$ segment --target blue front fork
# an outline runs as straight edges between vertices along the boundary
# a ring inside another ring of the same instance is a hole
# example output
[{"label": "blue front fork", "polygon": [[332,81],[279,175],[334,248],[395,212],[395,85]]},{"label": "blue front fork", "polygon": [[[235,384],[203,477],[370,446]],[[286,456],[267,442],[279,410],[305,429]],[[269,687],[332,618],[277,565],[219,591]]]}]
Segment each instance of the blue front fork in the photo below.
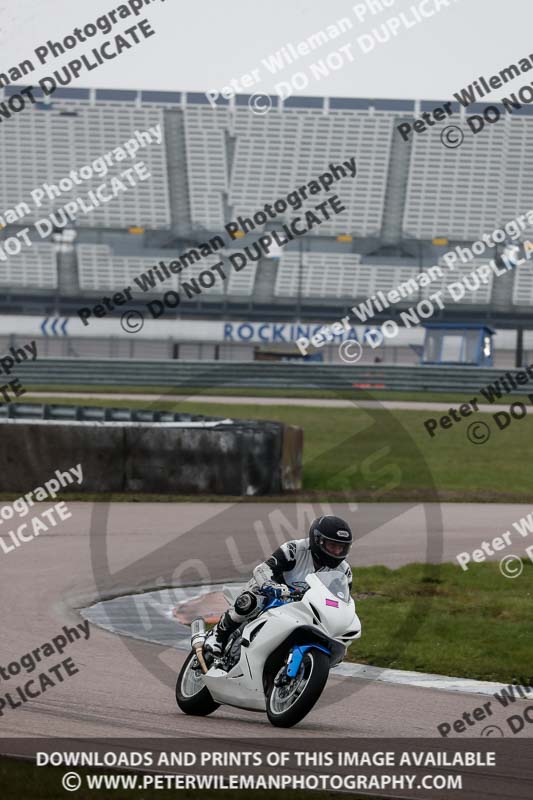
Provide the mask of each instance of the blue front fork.
[{"label": "blue front fork", "polygon": [[329,657],[330,651],[326,648],[318,644],[313,644],[311,645],[295,646],[292,650],[286,670],[288,678],[294,678],[297,674],[302,662],[304,654],[311,649],[316,649],[326,653]]},{"label": "blue front fork", "polygon": [[[318,644],[294,646],[291,652],[286,672],[287,676],[292,679],[296,676],[301,665],[304,654],[309,650],[314,648],[323,652],[330,656],[331,654],[327,648]],[[272,598],[261,611],[264,612],[270,609],[285,605],[285,601],[277,598]]]}]

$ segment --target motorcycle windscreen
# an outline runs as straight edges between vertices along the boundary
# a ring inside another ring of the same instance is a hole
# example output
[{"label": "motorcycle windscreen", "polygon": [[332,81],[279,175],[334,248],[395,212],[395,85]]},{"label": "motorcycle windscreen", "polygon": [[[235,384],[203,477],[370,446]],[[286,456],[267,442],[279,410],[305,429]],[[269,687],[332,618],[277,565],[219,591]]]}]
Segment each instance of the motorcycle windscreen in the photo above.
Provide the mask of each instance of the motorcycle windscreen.
[{"label": "motorcycle windscreen", "polygon": [[344,572],[333,570],[332,571],[322,572],[320,571],[315,574],[316,578],[324,585],[332,596],[347,604],[351,601],[348,580]]}]

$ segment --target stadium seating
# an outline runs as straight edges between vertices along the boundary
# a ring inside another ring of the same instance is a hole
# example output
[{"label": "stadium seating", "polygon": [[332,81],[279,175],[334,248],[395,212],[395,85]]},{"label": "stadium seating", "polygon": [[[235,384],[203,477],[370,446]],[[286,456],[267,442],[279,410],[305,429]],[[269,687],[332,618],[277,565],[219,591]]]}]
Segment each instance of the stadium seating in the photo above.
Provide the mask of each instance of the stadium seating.
[{"label": "stadium seating", "polygon": [[[134,278],[153,267],[160,259],[156,257],[116,255],[108,245],[92,245],[82,244],[77,247],[80,289],[87,291],[117,291],[129,285],[134,286]],[[253,295],[257,264],[252,262],[243,270],[238,272],[233,269],[221,250],[218,254],[205,257],[200,261],[184,268],[182,272],[155,286],[154,293],[161,293],[170,289],[178,290],[185,280],[192,287],[199,274],[218,262],[223,261],[222,270],[226,276],[227,280],[223,281],[215,270],[216,281],[211,288],[202,287],[198,297],[227,295],[248,296]],[[196,296],[190,289],[192,300]]]},{"label": "stadium seating", "polygon": [[[406,265],[397,265],[374,262],[362,264],[360,254],[343,255],[328,253],[303,253],[291,252],[283,255],[280,260],[274,294],[279,297],[296,297],[301,293],[303,297],[344,298],[363,298],[370,297],[380,291],[386,293],[415,278],[421,271],[418,267]],[[443,276],[436,279],[428,287],[420,287],[411,294],[404,296],[404,302],[416,302],[427,297],[440,290],[445,302],[453,300],[447,288],[451,283],[460,281],[464,275],[468,275],[479,266],[487,263],[487,259],[476,258],[467,264],[460,264],[452,271],[441,261],[439,265],[443,272]],[[459,302],[470,304],[489,304],[491,295],[493,274],[488,282],[471,291],[467,290],[464,297]]]},{"label": "stadium seating", "polygon": [[[531,165],[533,161],[533,116],[515,116],[511,122],[509,118],[505,120],[506,134],[506,145],[504,153],[504,174],[505,178],[501,194],[501,220],[506,222],[516,218],[533,207],[533,183],[530,177]],[[533,239],[533,225],[524,231],[524,238]],[[503,126],[503,122],[498,123]]]},{"label": "stadium seating", "polygon": [[[108,245],[92,245],[82,244],[77,247],[78,263],[78,270],[80,289],[88,291],[118,291],[129,285],[133,285],[133,280],[141,273],[153,267],[156,260],[152,258],[137,256],[116,256]],[[164,285],[169,288],[177,288],[176,276],[173,275]]]},{"label": "stadium seating", "polygon": [[398,284],[411,278],[420,271],[416,267],[371,263],[361,264],[361,254],[342,255],[331,253],[303,253],[291,252],[283,255],[280,260],[274,294],[279,297],[297,297],[300,292],[305,297],[344,298],[369,297],[379,290],[386,292],[395,288]]},{"label": "stadium seating", "polygon": [[216,123],[215,117],[222,117],[226,113],[202,115],[202,107],[190,109],[185,116],[187,167],[192,225],[212,230],[222,230],[225,221],[223,198],[228,190],[228,168],[224,129]]},{"label": "stadium seating", "polygon": [[0,261],[0,286],[17,288],[21,287],[35,289],[56,289],[58,285],[58,280],[55,249],[54,245],[43,243],[33,243],[31,247],[22,249],[18,255],[12,256],[5,261]]},{"label": "stadium seating", "polygon": [[[442,145],[439,130],[415,135],[413,141],[404,214],[403,228],[406,235],[421,239],[443,236],[458,240],[475,240],[480,238],[484,232],[491,232],[501,220],[501,191],[505,178],[505,158],[501,158],[505,151],[507,136],[505,124],[487,125],[481,134],[475,137],[467,131],[463,145],[456,149],[448,149]],[[457,113],[449,117],[449,124],[465,127]]]},{"label": "stadium seating", "polygon": [[[109,152],[139,131],[159,124],[171,137],[167,143],[142,148],[137,155],[153,177],[79,220],[79,228],[95,228],[98,233],[80,231],[76,252],[80,290],[92,293],[121,289],[167,254],[147,257],[131,236],[124,255],[118,255],[107,233],[135,226],[169,232],[192,227],[197,239],[220,233],[228,220],[248,215],[319,176],[330,164],[356,157],[357,179],[345,178],[332,187],[347,211],[316,228],[304,243],[303,252],[283,249],[278,265],[273,263],[258,276],[256,262],[236,273],[223,250],[166,281],[163,287],[176,289],[222,258],[227,278],[202,291],[201,298],[286,298],[349,300],[370,297],[378,291],[388,292],[430,266],[416,257],[365,257],[359,254],[339,254],[334,239],[341,234],[371,240],[361,244],[361,251],[373,252],[380,243],[388,244],[387,232],[407,237],[427,241],[438,235],[469,243],[533,207],[533,185],[528,177],[533,156],[533,114],[506,115],[497,125],[489,125],[477,136],[469,135],[463,118],[456,112],[446,123],[464,128],[465,140],[461,148],[450,150],[442,145],[439,128],[413,137],[410,151],[394,134],[399,117],[418,115],[422,107],[410,101],[376,101],[351,99],[291,98],[282,109],[276,101],[268,115],[252,114],[244,96],[213,109],[202,94],[75,89],[58,91],[52,98],[0,125],[0,216],[30,197],[30,192],[44,182],[52,183]],[[0,265],[0,284],[27,290],[59,288],[54,246],[41,243]],[[529,264],[517,269],[504,290],[496,289],[498,304],[529,305],[533,302],[533,271]],[[107,177],[97,178],[32,211],[22,224],[44,217],[77,196],[82,196],[132,163],[128,160],[115,165]],[[404,299],[413,302],[440,290],[449,301],[447,286],[485,261],[477,259],[450,272],[444,265],[444,276]],[[460,303],[491,306],[493,280],[464,295]],[[323,198],[324,194],[304,202],[302,210],[287,209],[286,219],[297,216]],[[148,244],[156,253],[166,234]],[[4,99],[16,86],[0,91]],[[61,286],[67,269],[62,261]],[[533,240],[533,228],[523,234]],[[407,245],[405,252],[417,252]]]},{"label": "stadium seating", "polygon": [[[203,272],[217,263],[222,262],[222,270],[226,277],[225,281],[219,275],[217,271],[212,271],[217,279],[211,288],[201,288],[201,294],[197,297],[226,295],[237,296],[252,296],[254,287],[257,268],[257,263],[248,263],[246,268],[238,272],[234,270],[225,256],[227,251],[220,250],[216,255],[209,256],[183,270],[179,276],[180,286],[186,281],[190,284]],[[191,295],[193,299],[197,295]]]},{"label": "stadium seating", "polygon": [[513,294],[512,301],[515,306],[522,306],[530,308],[533,304],[533,265],[531,262],[517,266],[515,270],[515,280],[513,288]]},{"label": "stadium seating", "polygon": [[[384,112],[372,114],[367,110],[333,111],[325,116],[321,111],[288,109],[282,113],[274,110],[264,117],[251,114],[248,108],[237,108],[233,119],[227,110],[200,106],[190,106],[185,113],[187,141],[187,165],[191,195],[191,212],[193,224],[213,229],[222,227],[224,220],[222,193],[227,193],[233,216],[250,214],[290,192],[326,171],[331,161],[338,164],[355,155],[358,168],[357,179],[345,178],[334,189],[348,209],[342,216],[319,227],[321,234],[351,233],[360,236],[380,234],[394,117]],[[312,199],[303,208],[311,208],[317,202]]]},{"label": "stadium seating", "polygon": [[296,297],[300,294],[309,297],[344,297],[353,295],[353,289],[356,284],[359,263],[361,257],[357,255],[347,256],[324,253],[306,253],[290,252],[283,254],[280,260],[274,292],[277,297]]},{"label": "stadium seating", "polygon": [[[444,275],[438,278],[422,289],[422,295],[425,299],[437,291],[441,291],[443,300],[447,303],[452,302],[475,305],[486,305],[490,303],[494,275],[492,271],[486,283],[481,283],[478,288],[471,290],[465,287],[465,296],[457,301],[447,288],[451,284],[461,282],[461,278],[467,277],[478,267],[487,264],[491,257],[486,258],[475,258],[464,264],[457,263],[452,271],[441,259],[439,263]],[[475,286],[475,280],[470,280],[470,285]],[[455,297],[459,296],[456,290]]]},{"label": "stadium seating", "polygon": [[85,197],[90,189],[94,189],[139,161],[144,162],[152,178],[127,189],[117,201],[103,204],[87,215],[80,218],[79,225],[83,227],[124,228],[135,225],[156,228],[167,228],[170,224],[168,174],[164,144],[153,144],[139,150],[136,158],[114,163],[106,177],[95,176],[52,200],[46,196],[38,209],[30,200],[32,191],[44,183],[56,184],[71,171],[90,164],[134,136],[136,130],[146,130],[159,124],[163,127],[162,110],[99,106],[89,107],[78,105],[67,112],[53,106],[48,110],[39,109],[13,117],[8,124],[0,126],[0,169],[2,176],[0,187],[0,209],[14,208],[21,200],[28,200],[31,212],[24,221],[41,219],[77,197]]}]

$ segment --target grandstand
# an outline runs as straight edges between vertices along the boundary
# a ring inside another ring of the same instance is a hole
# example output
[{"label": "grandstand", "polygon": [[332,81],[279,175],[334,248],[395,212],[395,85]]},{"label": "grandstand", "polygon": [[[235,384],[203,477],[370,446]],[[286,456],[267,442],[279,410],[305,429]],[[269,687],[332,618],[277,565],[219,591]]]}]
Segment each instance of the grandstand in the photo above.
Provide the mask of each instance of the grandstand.
[{"label": "grandstand", "polygon": [[27,250],[20,261],[15,257],[8,258],[5,262],[0,264],[0,284],[4,289],[10,287],[21,287],[29,290],[40,289],[46,291],[58,289],[58,277],[56,255],[56,249],[52,244],[44,243],[36,243]]},{"label": "grandstand", "polygon": [[[268,115],[256,115],[248,108],[248,98],[240,95],[213,108],[203,94],[70,89],[61,89],[0,127],[0,157],[4,179],[0,188],[0,215],[26,201],[31,212],[1,232],[0,242],[75,199],[82,190],[76,186],[56,199],[44,198],[40,208],[29,202],[32,190],[45,183],[56,183],[73,169],[90,164],[140,131],[160,124],[164,141],[141,149],[136,158],[143,161],[152,176],[112,202],[103,204],[74,222],[75,244],[65,249],[34,237],[34,244],[0,262],[3,312],[71,315],[89,300],[131,284],[134,277],[160,260],[167,261],[224,232],[224,224],[238,216],[248,216],[353,155],[357,162],[357,179],[343,178],[333,188],[347,210],[271,257],[252,262],[238,273],[227,264],[230,253],[257,239],[258,231],[228,245],[224,250],[188,267],[167,282],[163,288],[177,290],[218,260],[226,265],[228,279],[183,302],[171,314],[177,317],[284,320],[299,318],[310,321],[335,318],[377,291],[387,292],[440,261],[444,252],[458,244],[466,246],[533,207],[533,187],[526,177],[533,153],[533,119],[527,108],[468,138],[457,151],[443,147],[438,126],[406,143],[398,134],[395,126],[434,106],[436,102],[293,97],[282,104],[278,97]],[[439,315],[446,320],[482,320],[502,328],[525,327],[533,294],[533,265],[528,262],[505,276],[480,285]],[[427,296],[500,253],[504,245],[407,297],[384,318]],[[86,194],[134,162],[115,163],[105,178],[94,176],[82,189]],[[317,200],[310,196],[300,211],[291,210],[266,228],[274,228],[313,207]],[[464,125],[463,110],[457,106],[445,123]],[[1,90],[5,97],[19,90],[13,86]]]},{"label": "grandstand", "polygon": [[[2,209],[13,208],[22,200],[27,200],[34,189],[44,183],[55,184],[72,170],[90,164],[132,137],[133,132],[163,123],[162,111],[124,107],[79,107],[74,111],[52,107],[51,111],[41,109],[11,118],[9,125],[3,126],[0,135],[0,161],[3,178],[0,188],[0,205]],[[165,153],[162,147],[151,146],[139,151],[139,158],[145,162],[153,178],[139,186],[136,192],[124,194],[119,202],[101,205],[83,220],[84,227],[111,229],[123,229],[140,223],[149,228],[169,228],[170,218],[168,183]],[[80,189],[74,186],[72,191],[63,193],[56,201],[45,196],[38,208],[30,203],[32,213],[25,218],[32,222],[49,214],[80,194]],[[83,193],[97,187],[104,180],[96,175],[84,188]],[[132,164],[121,162],[111,167],[110,174],[114,175]]]}]

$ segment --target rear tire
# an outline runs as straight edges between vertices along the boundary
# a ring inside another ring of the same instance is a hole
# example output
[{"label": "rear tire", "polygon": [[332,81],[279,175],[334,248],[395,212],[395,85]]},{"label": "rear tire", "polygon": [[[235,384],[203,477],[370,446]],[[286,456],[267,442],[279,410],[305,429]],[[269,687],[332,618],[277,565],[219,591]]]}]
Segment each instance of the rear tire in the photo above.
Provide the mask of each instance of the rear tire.
[{"label": "rear tire", "polygon": [[323,652],[313,648],[304,654],[298,675],[292,680],[288,687],[280,687],[272,686],[267,698],[267,716],[272,725],[286,728],[294,726],[299,722],[309,713],[320,697],[328,679],[330,658]]},{"label": "rear tire", "polygon": [[181,669],[177,679],[176,688],[176,701],[179,708],[186,714],[198,716],[207,716],[216,710],[220,704],[216,703],[211,696],[208,690],[198,678],[198,672],[191,667],[193,661],[196,657],[193,651],[188,656]]}]

